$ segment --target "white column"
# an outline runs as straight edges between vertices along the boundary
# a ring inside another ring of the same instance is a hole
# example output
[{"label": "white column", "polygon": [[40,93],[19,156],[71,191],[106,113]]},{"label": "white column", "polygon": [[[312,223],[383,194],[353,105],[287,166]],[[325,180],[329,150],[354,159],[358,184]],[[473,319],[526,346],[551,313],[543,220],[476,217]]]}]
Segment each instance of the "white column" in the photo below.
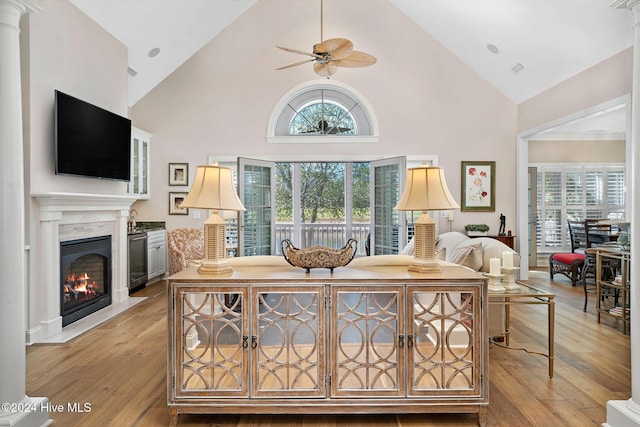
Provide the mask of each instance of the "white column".
[{"label": "white column", "polygon": [[[633,191],[633,183],[640,183],[640,118],[638,114],[640,110],[640,0],[617,0],[610,6],[616,8],[628,8],[633,12],[634,20],[633,83],[632,87],[631,116],[631,157],[630,161],[631,169],[627,174],[628,190],[626,195],[630,197],[631,243],[631,266],[640,266],[640,203],[640,199]],[[640,426],[640,328],[632,326],[638,324],[636,315],[640,309],[640,269],[631,267],[631,299],[630,303],[631,317],[630,337],[631,347],[631,398],[623,401],[607,401],[607,419],[603,426],[620,427]]]},{"label": "white column", "polygon": [[27,398],[26,393],[26,370],[25,331],[26,327],[25,300],[27,282],[25,244],[25,218],[21,84],[19,26],[21,17],[24,13],[38,11],[37,7],[24,0],[0,0],[0,156],[3,166],[0,170],[0,199],[3,203],[0,212],[0,228],[3,234],[0,244],[0,271],[12,273],[0,275],[0,370],[0,422],[0,426],[30,426],[45,425],[49,422],[47,408],[48,400],[44,398]]},{"label": "white column", "polygon": [[118,304],[124,302],[129,298],[129,291],[128,284],[129,280],[128,273],[128,250],[127,223],[129,216],[129,209],[124,209],[116,212],[114,237],[115,256],[113,257],[112,292],[112,304]]}]

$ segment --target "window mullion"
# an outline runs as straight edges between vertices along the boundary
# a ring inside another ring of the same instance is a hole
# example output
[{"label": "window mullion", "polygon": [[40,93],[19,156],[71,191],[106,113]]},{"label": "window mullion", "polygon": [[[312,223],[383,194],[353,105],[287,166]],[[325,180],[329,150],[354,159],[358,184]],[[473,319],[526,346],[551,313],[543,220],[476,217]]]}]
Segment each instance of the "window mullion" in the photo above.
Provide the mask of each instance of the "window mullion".
[{"label": "window mullion", "polygon": [[292,240],[298,245],[302,245],[302,236],[301,213],[301,165],[298,161],[293,163],[292,180],[292,195],[293,223]]},{"label": "window mullion", "polygon": [[344,178],[345,186],[344,190],[345,196],[345,241],[353,235],[353,230],[352,226],[353,220],[353,163],[347,161],[345,164],[345,180]]}]

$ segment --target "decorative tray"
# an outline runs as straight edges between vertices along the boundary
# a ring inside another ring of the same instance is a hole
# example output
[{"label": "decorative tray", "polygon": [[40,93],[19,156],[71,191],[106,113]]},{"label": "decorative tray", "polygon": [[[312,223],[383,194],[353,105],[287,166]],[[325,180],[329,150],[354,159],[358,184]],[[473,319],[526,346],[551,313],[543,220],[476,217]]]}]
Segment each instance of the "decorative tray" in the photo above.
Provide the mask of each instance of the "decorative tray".
[{"label": "decorative tray", "polygon": [[305,249],[296,248],[288,238],[281,242],[283,256],[292,266],[304,268],[309,272],[311,268],[329,268],[332,273],[334,268],[347,265],[354,257],[357,251],[357,241],[351,237],[347,242],[345,246],[339,249],[334,249],[322,246],[315,246]]}]

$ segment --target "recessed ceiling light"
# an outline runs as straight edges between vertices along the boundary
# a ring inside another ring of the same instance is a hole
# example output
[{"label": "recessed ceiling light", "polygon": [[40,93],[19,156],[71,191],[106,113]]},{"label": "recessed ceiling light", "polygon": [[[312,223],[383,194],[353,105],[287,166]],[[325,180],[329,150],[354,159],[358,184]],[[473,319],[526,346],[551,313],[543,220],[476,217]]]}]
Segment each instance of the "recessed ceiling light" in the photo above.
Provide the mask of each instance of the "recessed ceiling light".
[{"label": "recessed ceiling light", "polygon": [[148,56],[152,58],[156,56],[160,53],[160,50],[157,46],[149,51]]},{"label": "recessed ceiling light", "polygon": [[490,52],[494,54],[498,54],[500,50],[499,51],[499,47],[492,43],[488,43],[490,44],[487,44],[487,48]]}]

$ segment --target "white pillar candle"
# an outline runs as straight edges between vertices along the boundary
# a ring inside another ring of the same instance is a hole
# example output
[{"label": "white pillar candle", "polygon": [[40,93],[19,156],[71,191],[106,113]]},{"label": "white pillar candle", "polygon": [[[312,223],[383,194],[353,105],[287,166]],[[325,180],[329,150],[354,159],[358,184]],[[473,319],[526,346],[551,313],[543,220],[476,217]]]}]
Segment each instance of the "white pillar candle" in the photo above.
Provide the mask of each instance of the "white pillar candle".
[{"label": "white pillar candle", "polygon": [[509,251],[505,251],[504,253],[503,251],[503,266],[508,268],[512,268],[513,266],[513,252]]},{"label": "white pillar candle", "polygon": [[500,258],[491,258],[490,261],[490,274],[493,275],[497,275],[501,273],[501,262]]},{"label": "white pillar candle", "polygon": [[451,221],[455,220],[454,219],[454,214],[453,212],[449,212],[448,216],[448,220]]}]

